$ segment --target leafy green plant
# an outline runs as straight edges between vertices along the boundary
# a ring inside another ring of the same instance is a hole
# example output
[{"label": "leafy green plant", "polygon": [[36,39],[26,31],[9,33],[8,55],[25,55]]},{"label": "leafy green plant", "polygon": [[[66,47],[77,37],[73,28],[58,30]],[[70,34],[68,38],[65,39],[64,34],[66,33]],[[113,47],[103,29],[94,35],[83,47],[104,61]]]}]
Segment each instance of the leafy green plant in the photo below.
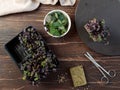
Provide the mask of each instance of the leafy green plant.
[{"label": "leafy green plant", "polygon": [[67,18],[63,13],[59,12],[54,12],[50,14],[49,13],[46,19],[46,25],[45,25],[47,28],[49,33],[55,36],[60,36],[64,34],[67,30],[68,26],[68,19]]}]

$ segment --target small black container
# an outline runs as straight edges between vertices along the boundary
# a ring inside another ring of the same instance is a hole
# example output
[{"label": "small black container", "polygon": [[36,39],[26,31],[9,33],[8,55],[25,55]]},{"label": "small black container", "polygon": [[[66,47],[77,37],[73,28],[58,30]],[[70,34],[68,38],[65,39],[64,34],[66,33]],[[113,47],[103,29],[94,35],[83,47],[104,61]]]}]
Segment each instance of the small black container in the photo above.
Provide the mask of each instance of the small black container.
[{"label": "small black container", "polygon": [[19,67],[23,74],[23,78],[24,80],[26,79],[37,83],[39,81],[44,78],[46,78],[49,73],[49,72],[54,71],[59,63],[57,59],[55,54],[49,49],[45,41],[40,34],[34,27],[30,26],[26,28],[21,32],[14,38],[6,44],[5,43],[5,47],[8,52],[13,59],[16,63],[18,67]]},{"label": "small black container", "polygon": [[[5,44],[5,48],[13,59],[15,61],[19,68],[20,68],[20,65],[22,61],[26,59],[29,55],[28,53],[25,53],[25,48],[21,45],[19,40],[19,36],[23,31],[20,32],[20,33],[7,43]],[[47,44],[43,38],[42,39],[45,45],[46,51],[49,51],[49,49],[47,45]],[[25,30],[31,28],[35,29],[36,30],[34,27],[30,26],[29,25],[26,29],[25,27]],[[58,64],[58,61],[57,61],[54,63]],[[53,53],[52,51],[51,53]]]}]

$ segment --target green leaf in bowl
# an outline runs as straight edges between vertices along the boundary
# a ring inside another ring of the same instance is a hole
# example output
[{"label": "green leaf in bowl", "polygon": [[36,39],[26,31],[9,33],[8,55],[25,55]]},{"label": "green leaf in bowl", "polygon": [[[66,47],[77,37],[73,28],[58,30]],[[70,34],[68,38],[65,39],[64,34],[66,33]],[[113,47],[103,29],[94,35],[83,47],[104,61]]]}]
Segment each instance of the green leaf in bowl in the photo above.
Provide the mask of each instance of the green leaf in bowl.
[{"label": "green leaf in bowl", "polygon": [[46,27],[48,28],[48,32],[53,35],[56,36],[60,36],[64,34],[67,30],[68,26],[68,19],[67,18],[63,13],[59,12],[54,12],[50,14],[49,14],[47,19],[48,19],[46,22]]},{"label": "green leaf in bowl", "polygon": [[51,21],[51,17],[52,19],[51,15],[48,15],[46,18],[46,22],[50,23]]},{"label": "green leaf in bowl", "polygon": [[58,13],[56,11],[55,16],[58,20],[59,16],[58,18]]},{"label": "green leaf in bowl", "polygon": [[58,36],[60,36],[61,35],[59,31],[57,31],[59,30],[51,27],[49,32],[53,35]]},{"label": "green leaf in bowl", "polygon": [[55,28],[62,26],[60,25],[62,24],[58,21],[54,22],[53,21],[52,27]]},{"label": "green leaf in bowl", "polygon": [[68,23],[68,19],[66,17],[62,22],[62,23],[65,27]]}]

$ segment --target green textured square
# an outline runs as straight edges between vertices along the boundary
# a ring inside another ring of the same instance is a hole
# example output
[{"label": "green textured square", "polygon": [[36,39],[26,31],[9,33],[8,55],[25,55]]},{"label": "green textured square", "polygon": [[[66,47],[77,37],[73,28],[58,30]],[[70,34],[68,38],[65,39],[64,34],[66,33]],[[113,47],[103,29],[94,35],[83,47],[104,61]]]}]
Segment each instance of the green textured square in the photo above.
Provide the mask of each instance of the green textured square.
[{"label": "green textured square", "polygon": [[70,68],[70,71],[73,82],[74,87],[82,86],[87,84],[86,78],[84,72],[83,66],[81,65],[79,66],[78,66]]}]

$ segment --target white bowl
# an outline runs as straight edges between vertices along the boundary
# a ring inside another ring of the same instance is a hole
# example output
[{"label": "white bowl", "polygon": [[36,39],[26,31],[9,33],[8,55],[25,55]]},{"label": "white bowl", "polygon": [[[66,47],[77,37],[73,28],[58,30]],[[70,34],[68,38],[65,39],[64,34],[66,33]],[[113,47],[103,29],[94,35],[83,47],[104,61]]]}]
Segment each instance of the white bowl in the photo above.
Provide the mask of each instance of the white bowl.
[{"label": "white bowl", "polygon": [[[44,19],[44,22],[43,23],[45,31],[51,36],[57,38],[59,38],[65,36],[69,31],[71,27],[71,21],[70,17],[66,12],[62,10],[56,9],[57,10],[53,10],[49,12],[48,12]],[[55,36],[50,33],[45,25],[46,25],[46,19],[48,15],[54,13],[55,12],[60,12],[66,16],[68,20],[68,27],[66,32],[60,36]]]}]

